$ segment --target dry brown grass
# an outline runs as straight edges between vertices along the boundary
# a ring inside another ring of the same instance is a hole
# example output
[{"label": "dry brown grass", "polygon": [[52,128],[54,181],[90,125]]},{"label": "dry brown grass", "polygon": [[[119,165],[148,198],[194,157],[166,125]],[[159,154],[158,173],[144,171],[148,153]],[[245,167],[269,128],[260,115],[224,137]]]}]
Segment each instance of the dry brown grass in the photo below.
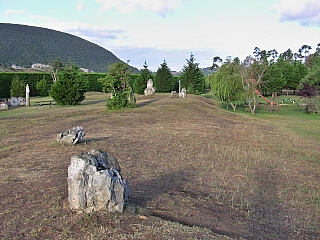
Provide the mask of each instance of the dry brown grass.
[{"label": "dry brown grass", "polygon": [[[138,96],[138,108],[111,112],[105,111],[105,100],[108,96],[101,93],[89,93],[82,105],[74,107],[58,107],[51,109],[46,105],[42,109],[28,108],[16,108],[6,112],[0,112],[0,238],[7,239],[228,239],[320,239],[319,216],[320,204],[319,181],[320,144],[317,138],[308,138],[287,128],[276,119],[260,120],[223,111],[212,101],[199,96],[189,96],[185,99],[172,99],[169,95]],[[130,207],[122,214],[98,213],[87,215],[69,211],[67,199],[67,168],[73,155],[93,149],[98,148],[116,157],[121,165],[123,177],[128,180],[131,186]],[[75,146],[58,145],[55,141],[56,134],[78,125],[83,126],[86,132],[85,141]],[[313,122],[315,131],[320,134],[320,124]]]}]

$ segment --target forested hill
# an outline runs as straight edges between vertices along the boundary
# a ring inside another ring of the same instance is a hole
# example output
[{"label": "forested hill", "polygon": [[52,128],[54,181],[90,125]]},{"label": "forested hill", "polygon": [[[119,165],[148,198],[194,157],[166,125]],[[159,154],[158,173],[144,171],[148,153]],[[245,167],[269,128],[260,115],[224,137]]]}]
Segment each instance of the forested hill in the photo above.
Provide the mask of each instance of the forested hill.
[{"label": "forested hill", "polygon": [[69,61],[74,63],[81,67],[97,72],[107,72],[107,65],[121,61],[111,52],[93,43],[73,35],[53,30],[37,27],[16,24],[0,23],[0,66],[10,67],[13,64],[23,67],[31,67],[32,64],[36,63],[49,64],[58,59],[65,63]]}]

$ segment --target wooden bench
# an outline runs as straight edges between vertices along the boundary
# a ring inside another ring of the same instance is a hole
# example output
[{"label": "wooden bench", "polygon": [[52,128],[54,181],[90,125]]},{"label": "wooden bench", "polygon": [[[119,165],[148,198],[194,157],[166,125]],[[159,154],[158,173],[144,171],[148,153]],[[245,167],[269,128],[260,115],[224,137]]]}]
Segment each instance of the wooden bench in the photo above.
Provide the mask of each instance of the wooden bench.
[{"label": "wooden bench", "polygon": [[47,101],[37,101],[36,104],[37,110],[39,106],[42,107],[44,105],[50,105],[50,109],[52,105],[53,106],[55,107],[55,103],[56,104],[54,100],[49,100]]}]

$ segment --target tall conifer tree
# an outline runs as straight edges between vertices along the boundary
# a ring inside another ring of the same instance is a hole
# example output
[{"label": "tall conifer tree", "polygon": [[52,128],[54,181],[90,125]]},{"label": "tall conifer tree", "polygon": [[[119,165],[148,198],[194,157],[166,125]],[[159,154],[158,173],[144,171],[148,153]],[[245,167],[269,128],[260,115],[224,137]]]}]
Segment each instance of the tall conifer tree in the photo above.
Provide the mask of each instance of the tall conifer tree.
[{"label": "tall conifer tree", "polygon": [[184,65],[181,76],[180,77],[181,83],[181,87],[185,87],[187,89],[187,93],[192,94],[198,94],[198,95],[202,93],[205,87],[205,78],[200,68],[199,67],[199,63],[195,62],[194,54],[192,53],[191,53],[189,61],[187,58],[187,65]]},{"label": "tall conifer tree", "polygon": [[158,92],[168,92],[174,89],[173,80],[173,76],[169,67],[168,66],[166,61],[164,60],[165,61],[161,64],[156,73],[155,80],[155,87]]}]

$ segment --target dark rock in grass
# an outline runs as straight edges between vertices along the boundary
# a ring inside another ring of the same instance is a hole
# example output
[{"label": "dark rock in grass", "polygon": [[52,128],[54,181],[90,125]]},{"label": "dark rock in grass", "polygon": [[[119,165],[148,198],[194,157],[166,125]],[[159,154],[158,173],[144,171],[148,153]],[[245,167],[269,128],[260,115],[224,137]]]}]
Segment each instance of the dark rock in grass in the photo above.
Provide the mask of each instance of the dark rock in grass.
[{"label": "dark rock in grass", "polygon": [[83,127],[79,126],[78,126],[71,129],[61,133],[57,134],[57,141],[60,143],[76,144],[77,142],[81,142],[85,134]]},{"label": "dark rock in grass", "polygon": [[123,179],[121,175],[121,170],[118,162],[114,157],[100,150],[96,150],[94,149],[87,153],[76,155],[71,158],[71,164],[68,168],[68,195],[69,207],[74,210],[81,210],[87,213],[104,210],[111,212],[123,212],[125,204],[129,199],[129,183]]}]

